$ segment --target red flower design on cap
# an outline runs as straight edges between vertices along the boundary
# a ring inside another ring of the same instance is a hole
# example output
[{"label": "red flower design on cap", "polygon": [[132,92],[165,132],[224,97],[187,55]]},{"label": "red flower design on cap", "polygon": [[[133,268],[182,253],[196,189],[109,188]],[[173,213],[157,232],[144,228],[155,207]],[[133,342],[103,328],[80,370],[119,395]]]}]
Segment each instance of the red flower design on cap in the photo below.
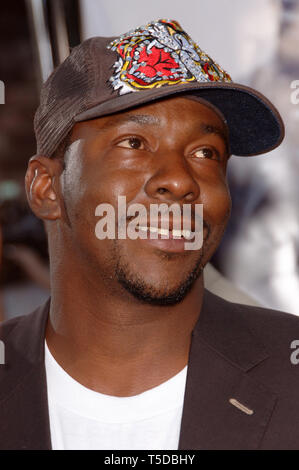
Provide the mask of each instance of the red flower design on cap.
[{"label": "red flower design on cap", "polygon": [[[130,67],[127,71],[127,77],[132,78],[137,82],[143,85],[147,85],[147,82],[136,76],[136,72],[142,73],[145,77],[150,78],[162,79],[162,77],[166,77],[170,80],[174,69],[180,70],[179,64],[175,60],[170,53],[161,48],[154,46],[148,51],[145,45],[139,53],[139,57],[137,63],[141,65],[135,70],[133,74],[130,73]],[[130,55],[133,59],[135,48],[133,48]],[[177,78],[173,78],[173,80],[177,80]]]}]

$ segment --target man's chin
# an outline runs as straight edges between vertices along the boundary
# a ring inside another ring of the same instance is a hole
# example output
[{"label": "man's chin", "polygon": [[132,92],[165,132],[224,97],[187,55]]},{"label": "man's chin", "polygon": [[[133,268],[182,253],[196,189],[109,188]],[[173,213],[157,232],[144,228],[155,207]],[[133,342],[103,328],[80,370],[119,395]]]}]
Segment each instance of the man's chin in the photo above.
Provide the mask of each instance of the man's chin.
[{"label": "man's chin", "polygon": [[139,276],[133,275],[128,272],[128,270],[118,265],[117,274],[117,279],[121,286],[135,298],[142,303],[153,305],[168,306],[177,304],[184,300],[194,285],[196,280],[201,276],[203,268],[200,261],[199,261],[194,268],[182,281],[171,288],[168,284],[164,289],[162,285],[154,285]]}]

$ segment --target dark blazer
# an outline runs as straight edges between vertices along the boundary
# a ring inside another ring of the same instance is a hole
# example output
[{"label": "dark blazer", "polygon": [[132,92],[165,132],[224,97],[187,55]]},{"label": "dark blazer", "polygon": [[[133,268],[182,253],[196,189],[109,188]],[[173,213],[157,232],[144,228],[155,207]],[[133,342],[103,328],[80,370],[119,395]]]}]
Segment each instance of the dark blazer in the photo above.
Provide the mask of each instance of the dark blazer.
[{"label": "dark blazer", "polygon": [[[205,290],[203,306],[192,335],[179,445],[181,450],[210,449],[299,449],[299,365],[292,364],[290,358],[292,351],[290,345],[293,340],[299,340],[299,317],[282,312],[230,303]],[[9,320],[2,325],[1,336],[5,344],[6,364],[0,366],[0,449],[51,449],[45,368],[44,363],[44,337],[50,302],[48,302],[31,314]],[[230,399],[237,400],[237,406],[231,403]]]}]

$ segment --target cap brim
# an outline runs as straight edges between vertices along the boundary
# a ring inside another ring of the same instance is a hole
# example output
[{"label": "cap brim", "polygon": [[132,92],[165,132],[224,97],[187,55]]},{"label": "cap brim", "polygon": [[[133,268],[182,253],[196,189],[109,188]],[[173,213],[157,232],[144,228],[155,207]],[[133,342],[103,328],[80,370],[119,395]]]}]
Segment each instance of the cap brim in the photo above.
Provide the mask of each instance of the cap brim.
[{"label": "cap brim", "polygon": [[226,119],[229,130],[230,148],[231,154],[239,156],[252,156],[268,152],[280,144],[284,136],[284,125],[279,113],[272,103],[262,94],[251,88],[240,84],[229,82],[221,82],[207,83],[191,82],[184,84],[174,85],[128,93],[117,97],[113,96],[109,100],[93,106],[75,117],[75,122],[79,122],[100,117],[127,110],[134,107],[149,103],[158,99],[174,95],[190,93],[208,101],[220,110]]}]

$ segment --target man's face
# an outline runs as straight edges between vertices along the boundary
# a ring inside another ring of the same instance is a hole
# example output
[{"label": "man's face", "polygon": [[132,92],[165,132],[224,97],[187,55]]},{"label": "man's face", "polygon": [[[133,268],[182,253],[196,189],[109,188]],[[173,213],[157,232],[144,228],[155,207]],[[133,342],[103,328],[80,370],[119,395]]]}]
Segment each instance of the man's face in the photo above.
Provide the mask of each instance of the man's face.
[{"label": "man's face", "polygon": [[[102,279],[112,292],[119,290],[129,292],[141,301],[156,304],[174,304],[182,300],[188,293],[218,245],[229,217],[231,203],[226,180],[227,153],[226,126],[220,116],[209,107],[197,101],[181,97],[174,97],[136,108],[130,111],[79,123],[74,126],[71,139],[72,143],[65,156],[66,168],[61,177],[65,214],[61,222],[61,230],[70,249],[85,266],[92,279]],[[203,204],[204,232],[204,246],[198,250],[176,250],[171,243],[156,243],[146,239],[98,239],[95,234],[95,226],[98,220],[94,210],[99,204],[108,203],[117,209],[119,196],[125,196],[127,207],[134,203],[142,204],[150,214],[150,204],[189,204],[194,208],[196,204]]]}]

